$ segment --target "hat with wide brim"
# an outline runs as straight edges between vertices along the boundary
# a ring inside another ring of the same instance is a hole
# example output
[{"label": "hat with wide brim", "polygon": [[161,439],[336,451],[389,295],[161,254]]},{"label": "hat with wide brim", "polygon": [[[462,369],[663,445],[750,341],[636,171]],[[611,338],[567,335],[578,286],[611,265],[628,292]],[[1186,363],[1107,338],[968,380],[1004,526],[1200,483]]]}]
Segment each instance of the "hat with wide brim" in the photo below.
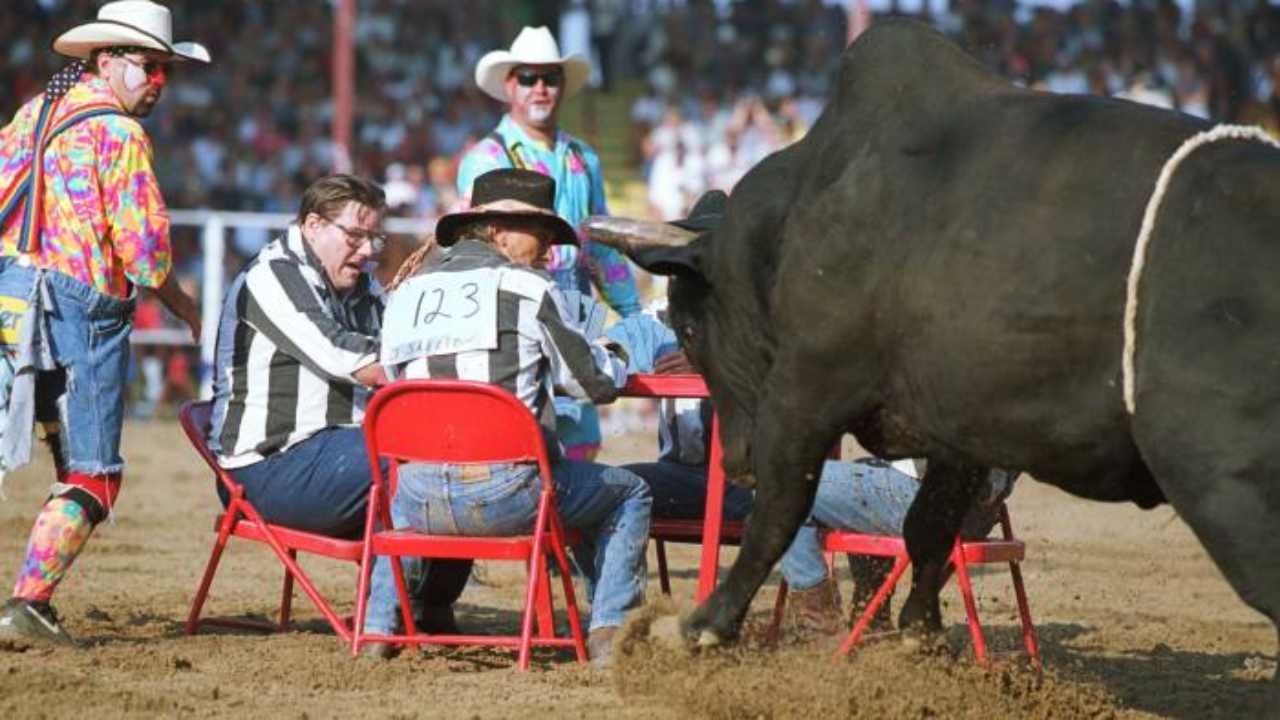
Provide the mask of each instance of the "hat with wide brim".
[{"label": "hat with wide brim", "polygon": [[577,245],[578,239],[572,226],[554,211],[555,179],[530,170],[502,168],[490,171],[477,177],[472,188],[472,207],[466,210],[444,215],[437,222],[435,232],[436,242],[443,247],[448,247],[457,242],[459,231],[477,220],[507,220],[541,225],[553,231],[553,244]]},{"label": "hat with wide brim", "polygon": [[538,28],[524,27],[512,44],[509,50],[498,50],[487,53],[478,61],[475,71],[475,83],[489,96],[503,102],[507,101],[504,83],[511,70],[520,65],[560,65],[563,69],[565,79],[563,93],[565,97],[574,94],[585,85],[591,73],[591,63],[578,53],[561,56],[557,41],[548,28],[543,26]]},{"label": "hat with wide brim", "polygon": [[133,46],[168,54],[177,60],[207,63],[211,61],[210,53],[202,44],[189,41],[174,42],[172,38],[172,18],[169,8],[149,0],[118,0],[104,4],[100,9],[96,20],[70,29],[53,41],[53,50],[61,55],[87,60],[94,50],[111,47]]}]

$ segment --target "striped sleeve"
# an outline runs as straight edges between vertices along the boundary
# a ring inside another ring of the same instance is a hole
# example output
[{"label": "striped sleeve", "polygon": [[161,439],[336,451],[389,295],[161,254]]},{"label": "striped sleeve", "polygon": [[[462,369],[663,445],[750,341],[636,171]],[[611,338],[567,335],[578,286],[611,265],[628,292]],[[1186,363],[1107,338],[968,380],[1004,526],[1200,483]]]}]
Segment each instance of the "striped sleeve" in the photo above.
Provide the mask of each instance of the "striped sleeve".
[{"label": "striped sleeve", "polygon": [[347,329],[331,316],[295,263],[285,260],[273,260],[267,263],[260,263],[249,271],[246,280],[248,296],[245,308],[245,320],[282,350],[300,361],[315,373],[333,380],[356,381],[351,377],[355,371],[376,361],[378,346],[377,338]]},{"label": "striped sleeve", "polygon": [[554,286],[549,286],[541,298],[537,312],[537,320],[542,332],[544,354],[549,359],[552,383],[564,393],[577,398],[588,399],[595,403],[611,402],[627,379],[626,361],[618,357],[601,345],[588,343],[582,334],[564,322]]}]

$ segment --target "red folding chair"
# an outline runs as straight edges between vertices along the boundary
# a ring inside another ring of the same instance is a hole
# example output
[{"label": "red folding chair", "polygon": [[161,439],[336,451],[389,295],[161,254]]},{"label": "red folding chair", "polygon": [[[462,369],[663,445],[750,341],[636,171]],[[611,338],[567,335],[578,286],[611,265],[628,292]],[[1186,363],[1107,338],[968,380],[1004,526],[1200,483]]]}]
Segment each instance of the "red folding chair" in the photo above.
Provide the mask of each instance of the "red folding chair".
[{"label": "red folding chair", "polygon": [[[499,387],[479,382],[440,380],[413,380],[393,383],[378,391],[366,411],[364,425],[373,475],[355,623],[351,646],[353,656],[364,642],[378,642],[398,644],[485,645],[518,648],[518,668],[527,670],[532,646],[572,647],[581,663],[588,659],[565,547],[578,541],[577,536],[566,532],[556,511],[550,465],[540,427],[528,409],[515,397]],[[407,461],[461,464],[537,463],[542,481],[537,517],[530,535],[507,537],[487,537],[430,535],[410,530],[378,530],[392,527],[389,502],[396,489],[398,463]],[[403,555],[440,559],[518,560],[525,563],[529,573],[520,636],[419,634],[414,624],[400,559]],[[368,585],[373,556],[389,556],[400,600],[406,635],[373,635],[365,633]],[[555,635],[547,559],[548,551],[555,559],[561,575],[570,628],[570,638]],[[391,460],[389,478],[384,479],[379,458]],[[533,635],[535,613],[540,633]]]},{"label": "red folding chair", "polygon": [[[294,581],[298,583],[342,641],[350,642],[351,634],[347,622],[339,617],[296,561],[299,552],[357,563],[361,561],[362,541],[344,540],[292,529],[265,522],[254,506],[245,499],[243,487],[228,473],[219,466],[206,441],[212,410],[212,401],[188,401],[181,408],[179,417],[183,429],[192,445],[216,476],[231,498],[226,510],[215,519],[214,529],[217,534],[211,556],[195,596],[186,625],[186,634],[193,635],[204,625],[271,631],[285,631],[290,623]],[[285,568],[278,624],[219,618],[201,619],[200,615],[223,552],[231,536],[263,544],[270,547]]]},{"label": "red folding chair", "polygon": [[[702,520],[653,518],[650,522],[650,538],[654,540],[661,592],[666,595],[671,594],[667,560],[665,547],[666,543],[691,544],[702,544],[704,524]],[[721,545],[737,546],[741,544],[744,533],[744,523],[737,521],[727,521],[722,524],[720,540]]]},{"label": "red folding chair", "polygon": [[[1002,504],[1000,510],[1001,539],[967,540],[957,538],[950,556],[943,583],[955,572],[965,607],[968,625],[977,662],[981,665],[987,664],[987,650],[969,573],[969,565],[992,563],[1008,563],[1010,569],[1020,617],[1024,647],[1033,664],[1039,667],[1038,644],[1019,565],[1025,556],[1025,544],[1014,537],[1007,507]],[[904,538],[831,530],[824,533],[824,550],[829,553],[841,553],[894,558],[894,566],[838,650],[837,656],[846,655],[859,642],[878,611],[889,598],[910,561]],[[784,579],[780,585],[773,620],[774,632],[779,627],[786,601],[787,585]]]}]

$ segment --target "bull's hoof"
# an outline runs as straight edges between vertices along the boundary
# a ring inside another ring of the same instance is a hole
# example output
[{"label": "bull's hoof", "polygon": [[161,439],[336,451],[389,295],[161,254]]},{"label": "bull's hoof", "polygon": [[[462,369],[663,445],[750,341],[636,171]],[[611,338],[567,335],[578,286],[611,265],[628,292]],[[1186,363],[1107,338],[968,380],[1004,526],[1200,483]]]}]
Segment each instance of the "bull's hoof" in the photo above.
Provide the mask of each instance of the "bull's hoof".
[{"label": "bull's hoof", "polygon": [[689,647],[700,650],[719,647],[730,643],[736,636],[733,628],[723,628],[718,626],[714,619],[708,617],[699,610],[694,610],[681,624],[681,634]]},{"label": "bull's hoof", "polygon": [[939,633],[943,630],[940,606],[935,596],[932,601],[922,601],[913,595],[904,604],[899,616],[898,627],[905,633],[909,632],[926,633]]}]

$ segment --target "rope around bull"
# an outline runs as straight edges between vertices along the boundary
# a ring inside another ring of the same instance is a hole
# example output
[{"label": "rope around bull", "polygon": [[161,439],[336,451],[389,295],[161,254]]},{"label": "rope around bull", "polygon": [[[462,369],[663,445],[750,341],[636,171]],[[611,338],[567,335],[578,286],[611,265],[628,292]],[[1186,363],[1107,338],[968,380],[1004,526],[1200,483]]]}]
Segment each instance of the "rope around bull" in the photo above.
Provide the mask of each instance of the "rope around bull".
[{"label": "rope around bull", "polygon": [[1137,294],[1139,283],[1146,260],[1147,249],[1161,203],[1174,173],[1183,160],[1200,147],[1223,140],[1254,140],[1280,149],[1280,143],[1255,126],[1230,125],[1218,125],[1210,130],[1197,133],[1183,142],[1164,164],[1152,194],[1146,206],[1128,277],[1124,322],[1124,342],[1122,366],[1124,401],[1130,416],[1136,412],[1135,389],[1135,373]]}]

